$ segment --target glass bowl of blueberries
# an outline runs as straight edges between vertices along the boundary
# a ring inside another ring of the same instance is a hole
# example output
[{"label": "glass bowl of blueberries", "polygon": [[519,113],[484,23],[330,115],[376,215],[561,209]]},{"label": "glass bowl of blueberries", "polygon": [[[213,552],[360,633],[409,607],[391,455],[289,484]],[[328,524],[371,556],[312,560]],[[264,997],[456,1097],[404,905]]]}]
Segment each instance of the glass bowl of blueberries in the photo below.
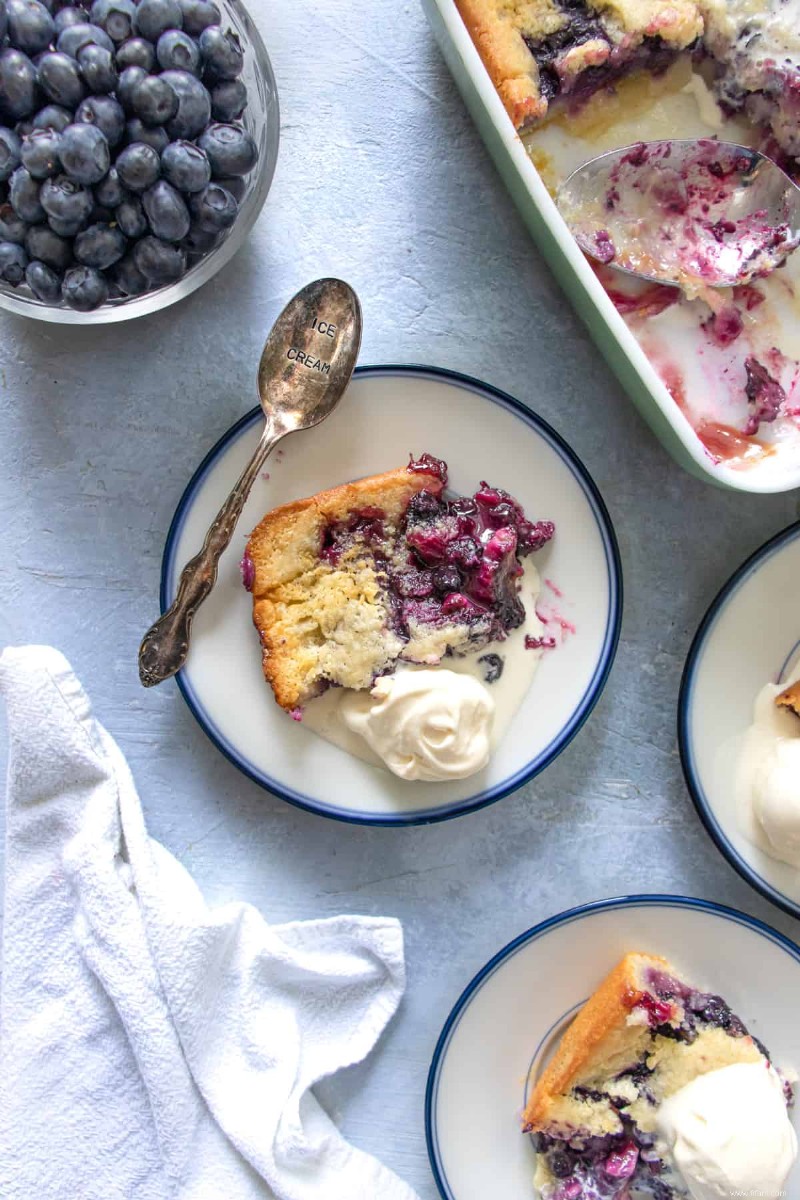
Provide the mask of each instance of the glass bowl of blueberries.
[{"label": "glass bowl of blueberries", "polygon": [[7,0],[0,0],[0,308],[48,321],[85,324],[118,321],[156,311],[184,297],[211,278],[235,253],[251,230],[269,191],[278,154],[279,112],[275,78],[261,38],[240,0]]}]

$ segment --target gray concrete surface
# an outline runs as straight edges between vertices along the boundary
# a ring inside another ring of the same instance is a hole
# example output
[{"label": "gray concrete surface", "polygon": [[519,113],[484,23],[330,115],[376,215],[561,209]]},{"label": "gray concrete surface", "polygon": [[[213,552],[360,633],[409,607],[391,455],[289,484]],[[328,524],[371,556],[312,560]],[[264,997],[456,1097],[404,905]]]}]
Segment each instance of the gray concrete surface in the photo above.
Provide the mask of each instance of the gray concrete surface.
[{"label": "gray concrete surface", "polygon": [[[745,556],[798,515],[797,495],[755,497],[719,492],[681,473],[644,427],[540,259],[466,114],[415,2],[254,0],[251,7],[274,61],[283,109],[282,147],[274,187],[250,243],[212,283],[176,307],[153,317],[108,329],[62,330],[0,314],[0,643],[47,642],[66,652],[93,697],[97,714],[121,744],[137,779],[151,833],[187,864],[211,904],[242,897],[277,921],[355,911],[398,915],[406,927],[409,988],[401,1013],[371,1061],[324,1086],[323,1096],[352,1140],[383,1157],[429,1200],[436,1196],[424,1146],[422,1105],[426,1074],[438,1031],[461,988],[490,955],[531,924],[569,906],[622,892],[665,890],[732,903],[798,938],[800,927],[759,898],[727,865],[701,829],[684,786],[674,736],[679,677],[691,636],[717,588]],[[207,448],[253,401],[253,371],[265,332],[286,297],[323,272],[341,274],[356,286],[365,307],[364,363],[419,362],[457,368],[504,388],[543,414],[575,446],[599,484],[615,521],[624,561],[626,601],[621,647],[604,697],[576,741],[544,775],[509,799],[455,823],[396,831],[345,826],[305,814],[257,789],[216,752],[193,720],[173,684],[145,694],[135,675],[137,642],[156,611],[160,557],[169,521],[186,480]]]}]

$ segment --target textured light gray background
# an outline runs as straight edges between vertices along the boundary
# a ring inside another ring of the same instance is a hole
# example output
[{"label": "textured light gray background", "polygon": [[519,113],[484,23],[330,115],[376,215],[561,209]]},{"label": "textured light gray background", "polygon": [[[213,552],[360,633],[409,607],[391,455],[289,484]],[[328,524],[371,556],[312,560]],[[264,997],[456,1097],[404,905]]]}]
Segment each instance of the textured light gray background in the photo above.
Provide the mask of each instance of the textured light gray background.
[{"label": "textured light gray background", "polygon": [[[799,514],[797,496],[754,497],[718,492],[679,470],[644,427],[565,301],[518,218],[459,99],[415,2],[338,0],[254,0],[251,8],[273,58],[283,109],[282,145],[275,183],[254,235],[235,261],[199,293],[161,315],[106,329],[59,329],[0,314],[0,643],[49,642],[66,652],[93,697],[96,713],[119,741],[138,782],[150,831],[188,866],[211,904],[238,898],[252,901],[275,921],[356,911],[400,916],[406,930],[409,988],[401,1013],[371,1061],[326,1085],[323,1096],[352,1140],[380,1155],[429,1200],[436,1195],[423,1144],[423,1093],[428,1064],[441,1025],[462,987],[490,955],[528,926],[568,906],[627,891],[675,891],[731,902],[798,938],[800,926],[763,901],[730,869],[700,827],[683,784],[674,736],[679,677],[692,634],[717,588],[746,555]],[[351,827],[309,816],[262,792],[218,754],[194,722],[173,683],[146,694],[137,683],[135,650],[156,611],[160,557],[169,521],[188,476],[217,437],[254,402],[253,372],[265,333],[280,306],[299,286],[324,273],[341,274],[359,290],[366,315],[362,363],[419,362],[457,368],[504,388],[543,414],[574,445],[599,484],[615,521],[624,561],[626,600],[621,647],[604,697],[576,741],[544,775],[509,799],[455,823],[397,831]]]}]

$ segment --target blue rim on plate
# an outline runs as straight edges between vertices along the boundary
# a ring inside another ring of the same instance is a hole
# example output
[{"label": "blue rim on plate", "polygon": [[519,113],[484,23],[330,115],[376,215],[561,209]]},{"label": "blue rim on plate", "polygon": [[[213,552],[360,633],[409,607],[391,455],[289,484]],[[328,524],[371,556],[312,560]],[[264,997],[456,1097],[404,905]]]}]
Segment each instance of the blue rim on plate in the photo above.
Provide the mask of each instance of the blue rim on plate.
[{"label": "blue rim on plate", "polygon": [[459,1200],[448,1183],[439,1152],[435,1115],[441,1065],[451,1040],[471,1000],[491,976],[509,959],[530,943],[561,927],[599,912],[636,907],[673,907],[711,913],[749,928],[782,948],[800,964],[800,947],[767,924],[740,911],[711,901],[677,895],[659,894],[636,894],[597,901],[567,910],[542,922],[515,938],[494,956],[474,977],[464,990],[451,1011],[437,1042],[428,1076],[425,1097],[425,1129],[427,1150],[434,1179],[443,1200]]},{"label": "blue rim on plate", "polygon": [[687,786],[702,823],[718,848],[737,872],[753,887],[770,901],[794,917],[800,917],[800,906],[770,884],[746,861],[727,836],[715,815],[701,782],[695,760],[690,729],[692,697],[695,680],[705,644],[726,605],[744,583],[773,555],[800,536],[800,520],[776,535],[753,553],[731,577],[713,600],[700,625],[689,650],[681,682],[678,704],[678,743],[681,762]]},{"label": "blue rim on plate", "polygon": [[[405,813],[371,813],[337,807],[295,791],[252,766],[208,716],[182,670],[174,678],[193,716],[222,754],[255,783],[295,806],[317,814],[350,823],[376,825],[406,825],[429,824],[473,812],[510,794],[544,770],[573,739],[590,715],[605,685],[617,651],[622,617],[622,570],[617,540],[608,510],[591,476],[573,450],[547,422],[506,393],[466,375],[443,368],[392,364],[357,367],[354,375],[360,379],[397,375],[446,382],[473,391],[517,416],[534,430],[563,461],[581,488],[594,517],[603,546],[608,576],[609,612],[601,653],[587,689],[564,728],[536,758],[519,772],[491,788],[456,803]],[[199,465],[183,493],[169,529],[162,560],[160,602],[162,613],[173,600],[169,582],[175,573],[174,553],[188,511],[196,491],[219,456],[241,432],[260,418],[261,408],[257,406],[244,415],[218,440]]]}]

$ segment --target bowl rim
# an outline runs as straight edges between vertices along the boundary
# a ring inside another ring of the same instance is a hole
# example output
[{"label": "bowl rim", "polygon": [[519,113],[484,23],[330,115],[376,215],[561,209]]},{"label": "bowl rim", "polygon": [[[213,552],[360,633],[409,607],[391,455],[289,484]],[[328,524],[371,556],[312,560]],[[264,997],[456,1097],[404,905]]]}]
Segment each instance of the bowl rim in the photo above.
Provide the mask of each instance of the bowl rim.
[{"label": "bowl rim", "polygon": [[491,976],[511,957],[532,942],[561,927],[602,912],[635,908],[672,907],[690,911],[709,913],[743,926],[771,941],[800,963],[800,946],[765,922],[733,907],[699,898],[667,893],[638,893],[598,900],[573,907],[539,922],[510,941],[489,960],[473,977],[461,993],[450,1011],[435,1045],[425,1090],[424,1111],[426,1145],[431,1170],[442,1200],[459,1200],[450,1187],[439,1155],[436,1116],[436,1105],[442,1065],[451,1040],[472,999]]},{"label": "bowl rim", "polygon": [[[621,381],[616,363],[604,353],[605,360],[620,382],[626,395],[644,415],[645,406],[654,408],[663,418],[692,464],[690,469],[695,476],[729,490],[755,494],[780,494],[800,486],[800,456],[796,469],[776,483],[760,482],[754,486],[745,473],[724,463],[714,464],[705,450],[694,427],[673,398],[661,377],[611,300],[567,226],[503,104],[454,0],[421,0],[435,36],[440,29],[481,103],[481,115],[489,122],[507,166],[511,168],[555,244],[561,259],[557,268],[550,262],[560,285],[565,288],[562,266],[570,270],[573,282],[603,324],[600,332],[577,306],[573,293],[566,289],[572,309],[587,323],[597,345],[601,336],[610,338],[634,374],[640,387],[638,402],[629,386]],[[515,188],[506,180],[483,122],[477,118],[464,98],[480,134],[494,158],[505,187],[525,218],[526,211]],[[533,240],[541,252],[547,253],[542,239],[533,234]],[[457,84],[460,78],[447,59]]]},{"label": "bowl rim", "polygon": [[[351,824],[383,826],[402,826],[431,824],[476,811],[509,795],[544,770],[568,745],[584,725],[604,689],[614,661],[620,637],[623,602],[622,564],[614,527],[601,494],[582,461],[561,436],[540,416],[506,393],[472,377],[444,368],[405,364],[358,366],[353,374],[356,380],[389,376],[430,379],[468,389],[509,410],[541,437],[568,467],[590,506],[604,549],[609,591],[608,617],[602,646],[590,681],[566,725],[534,761],[494,786],[453,804],[401,813],[362,812],[330,805],[287,786],[252,768],[205,712],[182,669],[175,677],[179,690],[196,720],[219,751],[251,780],[274,795],[306,811]],[[174,570],[174,551],[195,492],[213,463],[242,430],[260,417],[260,406],[255,406],[234,423],[215,443],[193,473],[179,501],[167,534],[162,560],[159,605],[164,612],[172,599],[170,585]]]},{"label": "bowl rim", "polygon": [[220,0],[234,11],[246,30],[247,38],[252,46],[257,72],[268,85],[271,106],[270,119],[274,132],[267,134],[271,141],[271,151],[257,167],[254,178],[256,198],[251,215],[244,222],[237,219],[224,241],[207,254],[185,275],[175,282],[116,305],[105,305],[88,312],[42,304],[0,289],[0,311],[50,324],[88,328],[120,323],[155,314],[187,298],[208,282],[226,266],[247,241],[261,214],[272,186],[279,156],[281,137],[280,103],[277,82],[271,60],[258,28],[242,0]]},{"label": "bowl rim", "polygon": [[683,670],[678,699],[677,728],[679,755],[687,787],[700,819],[714,843],[738,874],[767,899],[790,915],[800,918],[800,903],[792,900],[768,882],[736,849],[713,812],[711,804],[701,782],[692,744],[692,701],[695,682],[706,643],[723,612],[741,586],[751,578],[767,560],[800,537],[800,519],[776,534],[750,555],[724,584],[710,604],[692,641]]}]

